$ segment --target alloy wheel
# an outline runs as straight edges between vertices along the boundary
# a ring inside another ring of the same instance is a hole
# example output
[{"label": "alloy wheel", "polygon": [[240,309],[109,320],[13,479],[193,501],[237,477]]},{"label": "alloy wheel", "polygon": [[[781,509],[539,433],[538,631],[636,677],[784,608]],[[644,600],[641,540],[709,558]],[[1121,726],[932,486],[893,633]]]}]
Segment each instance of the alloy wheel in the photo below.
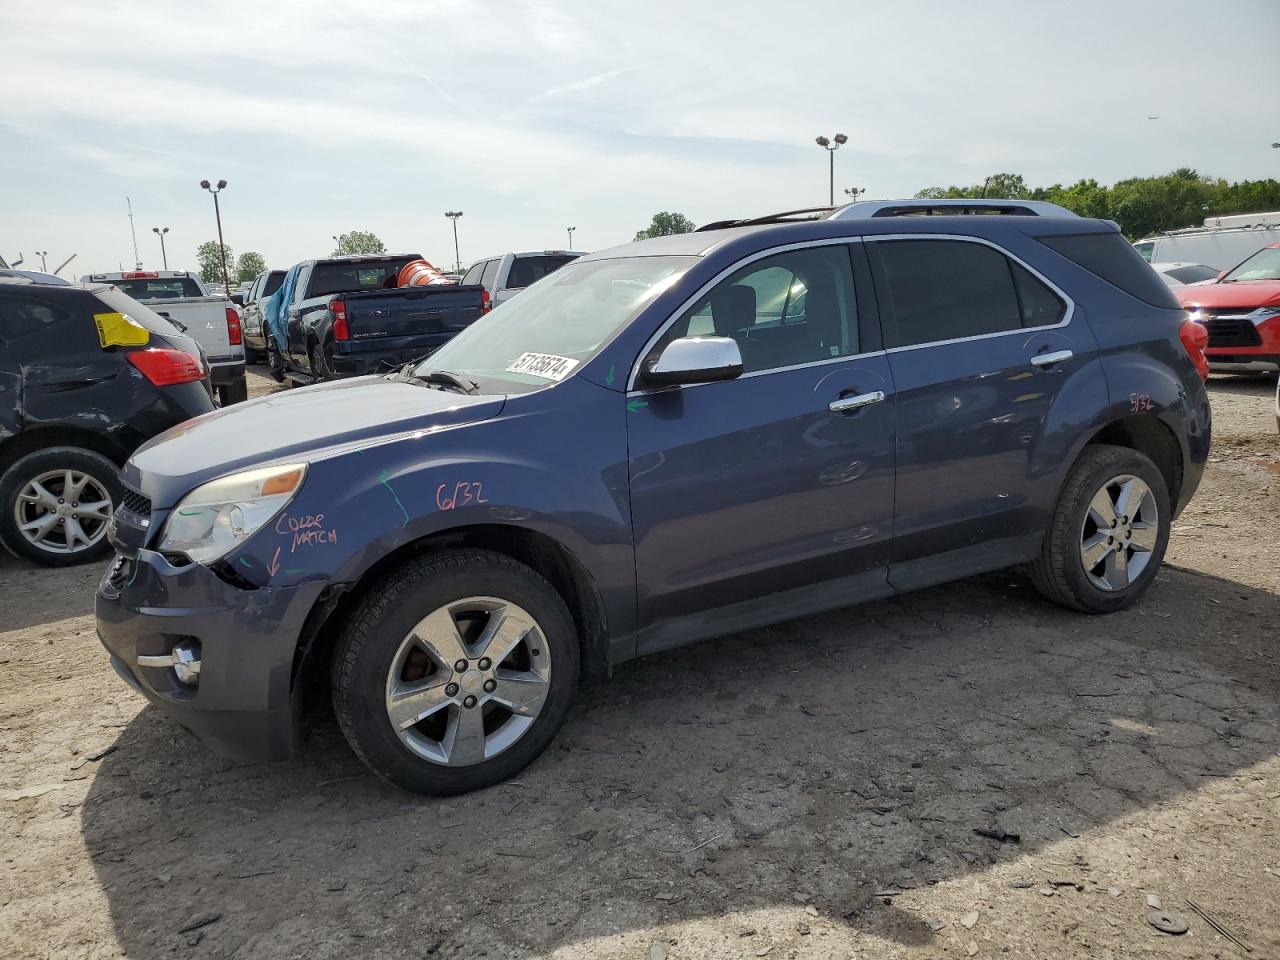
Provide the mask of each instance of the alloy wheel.
[{"label": "alloy wheel", "polygon": [[43,551],[56,554],[75,554],[91,548],[104,538],[114,508],[110,496],[102,484],[90,474],[75,469],[60,469],[42,473],[28,481],[20,490],[14,502],[14,514],[18,530],[29,543]]},{"label": "alloy wheel", "polygon": [[542,629],[528,612],[512,602],[492,597],[469,597],[441,607],[418,622],[401,644],[391,662],[386,683],[385,705],[389,722],[403,744],[423,759],[446,766],[469,766],[488,760],[510,748],[533,726],[549,695],[552,664]]},{"label": "alloy wheel", "polygon": [[1136,476],[1126,474],[1111,478],[1099,488],[1090,502],[1082,527],[1080,541],[1080,560],[1091,582],[1100,589],[1108,592],[1123,590],[1140,577],[1152,558],[1158,542],[1160,521],[1156,499],[1148,485]]}]

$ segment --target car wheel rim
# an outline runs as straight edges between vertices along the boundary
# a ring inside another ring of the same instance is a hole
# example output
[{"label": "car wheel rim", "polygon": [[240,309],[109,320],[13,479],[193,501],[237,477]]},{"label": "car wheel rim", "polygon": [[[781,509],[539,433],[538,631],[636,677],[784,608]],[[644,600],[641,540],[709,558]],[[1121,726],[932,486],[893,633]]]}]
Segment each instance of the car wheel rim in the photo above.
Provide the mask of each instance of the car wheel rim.
[{"label": "car wheel rim", "polygon": [[542,629],[529,613],[512,602],[492,597],[470,597],[447,604],[420,620],[403,640],[391,662],[386,681],[385,702],[388,720],[402,743],[416,755],[435,764],[454,767],[470,766],[489,760],[510,748],[532,728],[549,695],[552,662]]},{"label": "car wheel rim", "polygon": [[110,497],[103,484],[88,473],[71,469],[59,469],[45,472],[29,480],[20,490],[14,503],[14,514],[18,529],[27,542],[41,550],[53,554],[75,554],[91,548],[104,538],[114,507]]},{"label": "car wheel rim", "polygon": [[1120,475],[1109,480],[1099,488],[1089,503],[1082,526],[1080,541],[1080,560],[1091,582],[1101,590],[1112,592],[1123,590],[1141,576],[1152,559],[1158,541],[1160,520],[1156,500],[1149,486],[1141,479],[1132,475]]}]

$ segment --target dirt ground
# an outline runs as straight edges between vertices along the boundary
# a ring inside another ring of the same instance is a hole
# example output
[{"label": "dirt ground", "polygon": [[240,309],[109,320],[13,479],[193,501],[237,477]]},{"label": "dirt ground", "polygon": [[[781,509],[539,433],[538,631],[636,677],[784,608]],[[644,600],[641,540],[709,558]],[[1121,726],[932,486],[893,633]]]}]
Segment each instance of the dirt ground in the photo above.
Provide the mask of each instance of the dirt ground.
[{"label": "dirt ground", "polygon": [[[1215,450],[1202,490],[1175,527],[1165,570],[1137,609],[1102,619],[1073,614],[1040,601],[1022,575],[1005,572],[696,646],[622,667],[610,683],[585,691],[553,748],[514,782],[445,802],[402,794],[367,777],[329,720],[320,724],[302,760],[280,765],[240,765],[218,759],[115,678],[94,633],[91,611],[98,566],[51,572],[0,559],[0,957],[352,958],[841,958],[1004,957],[1179,958],[1280,957],[1280,523],[1280,442],[1271,410],[1272,383],[1214,378]],[[1160,932],[1147,922],[1149,893],[1190,925],[1181,937]],[[1190,897],[1254,948],[1248,955],[1190,909]]]}]

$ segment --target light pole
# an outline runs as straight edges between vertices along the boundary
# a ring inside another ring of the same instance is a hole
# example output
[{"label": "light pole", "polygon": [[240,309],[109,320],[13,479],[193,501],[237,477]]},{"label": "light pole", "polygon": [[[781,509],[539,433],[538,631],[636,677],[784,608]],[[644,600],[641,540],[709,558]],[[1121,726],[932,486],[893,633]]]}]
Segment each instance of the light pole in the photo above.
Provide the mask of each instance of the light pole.
[{"label": "light pole", "polygon": [[214,188],[207,179],[200,182],[201,187],[210,192],[213,196],[217,224],[220,255],[224,278],[224,287],[226,294],[230,295],[229,271],[227,267],[225,245],[223,241],[218,195],[227,185],[227,181],[219,180]]},{"label": "light pole", "polygon": [[567,227],[568,239],[568,249],[573,250],[573,234],[576,229],[577,228],[573,226]]},{"label": "light pole", "polygon": [[46,260],[47,254],[48,256],[48,251],[40,251],[36,250],[38,251],[34,251],[36,255],[40,256],[42,265],[42,272],[47,273]]},{"label": "light pole", "polygon": [[866,188],[853,187],[851,188],[845,188],[844,193],[850,197],[850,202],[857,202],[858,196],[861,194],[865,194]]},{"label": "light pole", "polygon": [[459,250],[457,228],[457,220],[463,215],[463,211],[446,211],[445,216],[451,220],[453,227],[453,232],[455,243],[455,273],[462,273],[462,267]]},{"label": "light pole", "polygon": [[841,146],[846,143],[848,138],[843,134],[837,133],[831,141],[823,135],[816,138],[814,142],[828,152],[829,158],[829,205],[834,207],[834,153]]},{"label": "light pole", "polygon": [[157,227],[153,227],[153,232],[159,236],[162,249],[162,255],[163,269],[167,271],[167,254],[165,248],[165,235],[170,231],[168,227],[161,228]]}]

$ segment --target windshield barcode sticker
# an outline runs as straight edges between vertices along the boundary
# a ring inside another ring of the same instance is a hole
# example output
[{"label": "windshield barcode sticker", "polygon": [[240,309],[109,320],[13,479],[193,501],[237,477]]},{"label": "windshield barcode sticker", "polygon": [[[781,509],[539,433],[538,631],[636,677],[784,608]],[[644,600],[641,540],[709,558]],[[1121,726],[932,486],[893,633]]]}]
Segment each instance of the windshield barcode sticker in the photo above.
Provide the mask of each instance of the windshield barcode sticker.
[{"label": "windshield barcode sticker", "polygon": [[567,377],[578,364],[578,360],[561,356],[526,352],[519,356],[506,368],[506,372],[522,373],[559,382]]}]

